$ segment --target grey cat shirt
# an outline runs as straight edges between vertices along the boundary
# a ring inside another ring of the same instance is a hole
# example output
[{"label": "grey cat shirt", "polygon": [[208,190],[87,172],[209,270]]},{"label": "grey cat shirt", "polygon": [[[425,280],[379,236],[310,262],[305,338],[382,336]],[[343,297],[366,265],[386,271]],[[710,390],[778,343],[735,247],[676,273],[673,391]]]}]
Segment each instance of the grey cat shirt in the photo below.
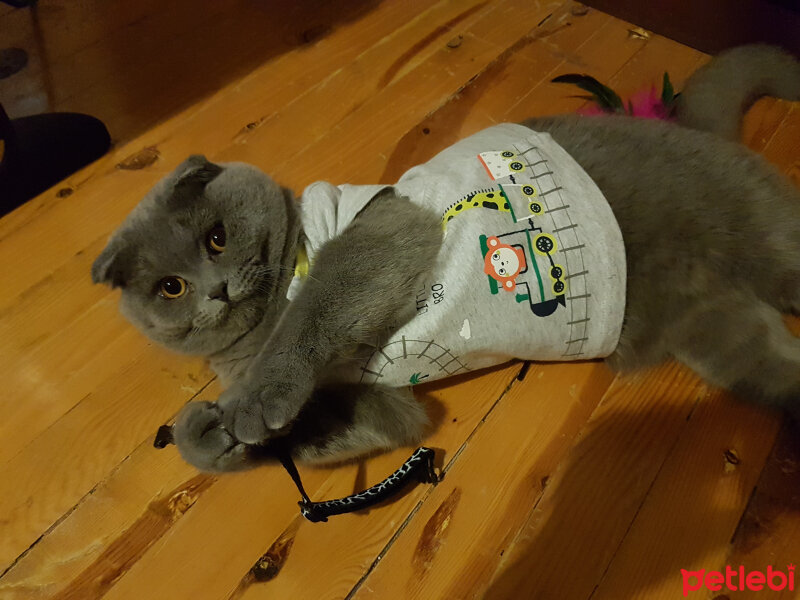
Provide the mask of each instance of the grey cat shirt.
[{"label": "grey cat shirt", "polygon": [[[411,385],[502,363],[514,358],[544,361],[586,359],[610,355],[618,343],[624,313],[626,273],[624,244],[617,222],[602,193],[580,166],[549,136],[516,124],[502,124],[475,134],[442,151],[430,161],[406,172],[394,187],[398,193],[436,212],[446,237],[429,278],[418,285],[414,317],[388,338],[377,341],[369,356],[347,363],[346,380],[397,386]],[[307,241],[305,249],[310,263],[325,242],[341,232],[384,186],[336,186],[319,181],[307,187],[302,196],[301,215]],[[298,274],[292,282],[288,295],[291,300],[304,281]]]}]

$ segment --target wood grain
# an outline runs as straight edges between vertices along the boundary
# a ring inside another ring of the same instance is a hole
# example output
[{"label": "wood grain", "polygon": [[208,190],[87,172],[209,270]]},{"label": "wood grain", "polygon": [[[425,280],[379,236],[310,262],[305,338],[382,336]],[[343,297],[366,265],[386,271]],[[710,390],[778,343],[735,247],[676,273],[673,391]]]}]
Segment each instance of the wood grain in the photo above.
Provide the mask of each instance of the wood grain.
[{"label": "wood grain", "polygon": [[717,568],[726,553],[728,540],[732,537],[774,440],[778,423],[776,418],[756,408],[736,402],[724,394],[713,393],[698,404],[666,461],[660,467],[658,473],[614,557],[594,592],[593,598],[606,600],[620,598],[672,599],[682,594],[681,569],[693,570]]},{"label": "wood grain", "polygon": [[687,418],[700,400],[707,395],[707,389],[690,373],[674,364],[647,375],[641,374],[615,380],[568,455],[551,478],[543,496],[505,553],[485,598],[531,597],[552,598],[588,598],[623,540],[643,501],[686,425]]}]

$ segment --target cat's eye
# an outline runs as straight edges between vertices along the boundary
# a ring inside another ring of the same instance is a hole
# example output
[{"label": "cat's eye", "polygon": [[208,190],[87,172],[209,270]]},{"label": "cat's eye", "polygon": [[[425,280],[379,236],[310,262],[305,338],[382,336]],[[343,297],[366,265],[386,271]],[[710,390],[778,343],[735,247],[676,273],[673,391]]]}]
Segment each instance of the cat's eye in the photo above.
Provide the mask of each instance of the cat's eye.
[{"label": "cat's eye", "polygon": [[159,283],[159,291],[162,296],[168,299],[175,299],[184,295],[187,289],[186,281],[182,278],[177,276],[170,276],[162,279]]},{"label": "cat's eye", "polygon": [[206,246],[209,252],[213,254],[219,254],[224,252],[226,244],[226,233],[224,227],[220,224],[213,227],[208,233],[206,239]]}]

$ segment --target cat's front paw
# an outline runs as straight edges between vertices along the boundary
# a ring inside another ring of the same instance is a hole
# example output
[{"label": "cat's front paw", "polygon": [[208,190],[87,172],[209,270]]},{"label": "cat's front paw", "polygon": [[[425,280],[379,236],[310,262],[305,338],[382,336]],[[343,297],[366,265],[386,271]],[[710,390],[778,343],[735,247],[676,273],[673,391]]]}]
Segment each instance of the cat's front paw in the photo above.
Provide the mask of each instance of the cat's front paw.
[{"label": "cat's front paw", "polygon": [[262,443],[272,438],[286,433],[303,406],[311,395],[312,389],[296,382],[272,380],[261,380],[247,385],[234,385],[221,395],[218,402],[223,414],[222,418],[225,426],[239,441],[251,444]]},{"label": "cat's front paw", "polygon": [[177,417],[174,428],[174,441],[183,459],[199,469],[206,471],[228,471],[244,468],[247,462],[248,454],[247,446],[235,438],[227,431],[222,422],[222,412],[216,403],[205,402],[192,402],[186,405]]}]

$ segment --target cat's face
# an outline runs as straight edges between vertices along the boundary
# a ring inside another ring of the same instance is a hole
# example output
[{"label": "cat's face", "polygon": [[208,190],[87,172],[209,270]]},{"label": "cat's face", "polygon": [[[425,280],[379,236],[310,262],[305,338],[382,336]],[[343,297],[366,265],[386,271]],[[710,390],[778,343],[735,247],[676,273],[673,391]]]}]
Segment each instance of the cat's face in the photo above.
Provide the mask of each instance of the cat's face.
[{"label": "cat's face", "polygon": [[114,234],[92,269],[93,280],[122,288],[120,308],[124,315],[148,337],[177,351],[207,356],[226,348],[261,322],[293,261],[294,240],[286,239],[295,215],[291,195],[254,167],[235,163],[216,166],[200,156],[192,156],[157,185],[134,210]]}]

